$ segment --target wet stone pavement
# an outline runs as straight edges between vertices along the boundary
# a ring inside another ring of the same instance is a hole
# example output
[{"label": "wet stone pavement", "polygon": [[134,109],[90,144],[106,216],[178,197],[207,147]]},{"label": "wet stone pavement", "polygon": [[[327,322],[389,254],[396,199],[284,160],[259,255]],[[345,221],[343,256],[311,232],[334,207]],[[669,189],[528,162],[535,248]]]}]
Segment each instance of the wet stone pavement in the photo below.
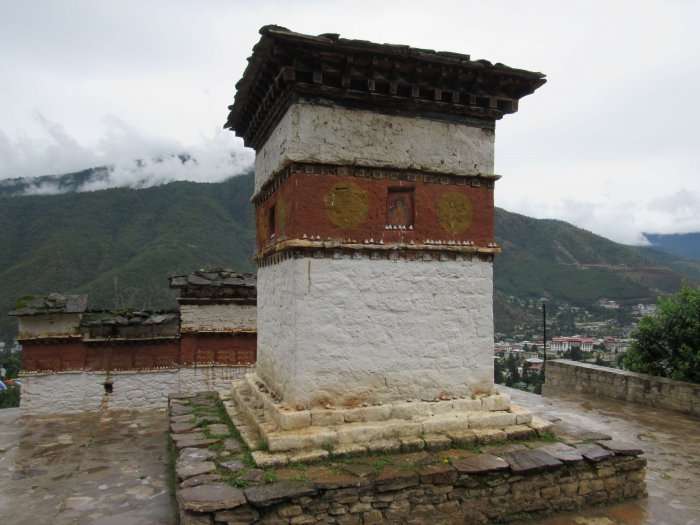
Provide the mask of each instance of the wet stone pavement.
[{"label": "wet stone pavement", "polygon": [[[17,409],[0,410],[0,523],[15,525],[71,524],[124,525],[154,525],[175,523],[175,504],[169,492],[166,443],[167,420],[164,411],[92,413],[60,417],[22,418]],[[641,447],[648,461],[647,486],[649,495],[647,499],[551,517],[537,522],[546,525],[700,525],[700,420],[680,414],[622,402],[581,396],[569,398],[545,398],[510,389],[503,389],[511,395],[515,403],[528,408],[547,419],[558,422],[559,432],[599,432]]]},{"label": "wet stone pavement", "polygon": [[517,390],[499,387],[510,394],[513,402],[529,409],[546,419],[558,422],[554,429],[558,432],[598,432],[610,435],[614,439],[633,444],[644,450],[647,461],[647,484],[648,498],[600,508],[553,517],[539,522],[546,525],[700,525],[700,419],[668,411],[615,400],[579,395],[566,398],[549,398],[527,393]]},{"label": "wet stone pavement", "polygon": [[164,410],[141,412],[120,411],[48,417],[22,418],[18,409],[0,410],[0,523],[16,525],[62,524],[129,525],[168,525],[175,522],[174,507],[168,484],[166,439],[167,423]]}]

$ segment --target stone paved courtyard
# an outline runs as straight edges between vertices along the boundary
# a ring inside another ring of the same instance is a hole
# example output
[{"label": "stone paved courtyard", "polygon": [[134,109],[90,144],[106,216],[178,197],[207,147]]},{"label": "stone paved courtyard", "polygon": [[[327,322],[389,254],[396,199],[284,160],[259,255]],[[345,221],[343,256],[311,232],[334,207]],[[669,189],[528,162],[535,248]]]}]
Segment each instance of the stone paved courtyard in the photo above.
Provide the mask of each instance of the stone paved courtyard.
[{"label": "stone paved courtyard", "polygon": [[544,520],[542,525],[700,525],[700,420],[678,413],[607,399],[600,399],[578,395],[570,398],[549,398],[501,387],[511,395],[513,401],[550,420],[561,418],[560,429],[572,425],[587,431],[602,432],[636,445],[643,449],[648,462],[647,475],[648,499]]},{"label": "stone paved courtyard", "polygon": [[[163,410],[140,413],[121,412],[27,419],[21,419],[17,409],[0,410],[0,520],[8,524],[58,524],[137,525],[174,523],[174,504],[169,493],[166,465],[166,418]],[[614,438],[638,444],[645,450],[648,461],[648,499],[569,515],[561,515],[543,521],[543,525],[700,525],[700,421],[683,415],[609,400],[581,398],[567,400],[551,399],[506,389],[515,402],[551,419],[561,418],[563,428],[576,433],[582,429],[610,434]]]},{"label": "stone paved courtyard", "polygon": [[63,524],[128,525],[168,525],[174,523],[174,512],[168,485],[166,466],[166,438],[167,423],[163,410],[136,413],[132,412],[86,413],[81,415],[22,419],[17,409],[0,410],[0,522],[15,525]]}]

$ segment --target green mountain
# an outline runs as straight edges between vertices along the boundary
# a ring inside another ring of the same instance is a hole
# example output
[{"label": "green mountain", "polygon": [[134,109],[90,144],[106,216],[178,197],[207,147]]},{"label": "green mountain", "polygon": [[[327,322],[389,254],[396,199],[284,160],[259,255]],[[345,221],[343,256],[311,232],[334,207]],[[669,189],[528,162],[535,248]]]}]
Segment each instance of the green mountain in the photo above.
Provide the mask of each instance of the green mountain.
[{"label": "green mountain", "polygon": [[5,196],[54,194],[80,191],[82,188],[91,183],[97,183],[109,180],[110,168],[106,167],[98,167],[60,175],[48,175],[36,177],[6,179],[0,180],[0,197]]},{"label": "green mountain", "polygon": [[161,308],[175,305],[173,296],[167,286],[167,274],[174,272],[187,272],[207,265],[228,266],[248,271],[253,270],[254,225],[250,200],[253,181],[252,173],[214,184],[179,182],[143,189],[120,188],[91,192],[38,196],[0,197],[0,339],[8,339],[14,334],[16,321],[5,314],[13,308],[17,298],[28,294],[58,291],[89,293],[91,307],[105,308],[131,306],[141,308]]},{"label": "green mountain", "polygon": [[644,235],[654,248],[680,257],[684,257],[689,259],[700,260],[700,232],[691,232],[693,233],[673,234],[662,234],[644,233]]},{"label": "green mountain", "polygon": [[[253,270],[254,222],[250,200],[253,184],[252,172],[218,183],[177,182],[144,189],[110,189],[102,191],[35,196],[0,196],[0,339],[10,339],[15,333],[15,320],[5,315],[22,295],[55,291],[89,293],[91,307],[104,308],[120,307],[161,308],[174,306],[173,296],[167,287],[166,275],[212,265],[225,266],[247,271]],[[683,279],[700,280],[700,264],[646,248],[623,246],[561,221],[539,220],[497,209],[497,239],[505,250],[496,260],[496,323],[498,331],[511,332],[520,326],[537,325],[535,305],[543,295],[554,303],[589,307],[602,297],[626,303],[651,302],[658,294],[676,291]]]},{"label": "green mountain", "polygon": [[687,260],[652,248],[619,244],[563,221],[536,219],[498,209],[496,213],[496,237],[504,252],[495,261],[495,310],[497,331],[512,332],[517,325],[539,326],[539,302],[544,297],[556,306],[564,304],[611,316],[595,305],[601,299],[614,300],[623,306],[641,303],[654,303],[657,296],[677,291],[683,282],[700,282],[700,261]]}]

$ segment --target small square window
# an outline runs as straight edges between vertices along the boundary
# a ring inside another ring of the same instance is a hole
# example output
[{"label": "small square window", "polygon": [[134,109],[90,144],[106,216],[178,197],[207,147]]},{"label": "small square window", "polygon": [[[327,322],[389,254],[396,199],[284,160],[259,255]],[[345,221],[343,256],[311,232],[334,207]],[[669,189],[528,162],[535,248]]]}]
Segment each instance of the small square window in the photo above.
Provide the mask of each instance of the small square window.
[{"label": "small square window", "polygon": [[388,192],[387,207],[387,219],[386,224],[390,226],[409,227],[414,225],[414,188],[389,188]]}]

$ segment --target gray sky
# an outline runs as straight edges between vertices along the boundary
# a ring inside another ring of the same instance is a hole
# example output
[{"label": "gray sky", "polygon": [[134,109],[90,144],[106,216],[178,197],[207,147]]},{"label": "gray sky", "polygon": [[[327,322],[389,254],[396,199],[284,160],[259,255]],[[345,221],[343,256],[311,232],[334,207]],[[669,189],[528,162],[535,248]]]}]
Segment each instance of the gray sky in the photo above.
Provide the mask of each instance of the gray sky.
[{"label": "gray sky", "polygon": [[487,1],[479,2],[275,1],[154,0],[0,1],[0,178],[60,173],[107,162],[117,164],[119,182],[127,183],[140,176],[129,169],[133,159],[187,150],[201,160],[197,167],[183,167],[173,163],[150,167],[149,174],[157,179],[217,180],[250,163],[253,156],[232,133],[221,131],[238,80],[262,25],[273,23],[310,34],[336,32],[348,37],[460,52],[548,74],[548,84],[521,102],[520,111],[497,123],[496,172],[503,175],[496,192],[497,205],[532,216],[559,218],[622,242],[639,242],[641,231],[666,232],[700,231],[700,135],[695,128],[700,115],[696,92],[700,76],[700,3],[688,1]]}]

